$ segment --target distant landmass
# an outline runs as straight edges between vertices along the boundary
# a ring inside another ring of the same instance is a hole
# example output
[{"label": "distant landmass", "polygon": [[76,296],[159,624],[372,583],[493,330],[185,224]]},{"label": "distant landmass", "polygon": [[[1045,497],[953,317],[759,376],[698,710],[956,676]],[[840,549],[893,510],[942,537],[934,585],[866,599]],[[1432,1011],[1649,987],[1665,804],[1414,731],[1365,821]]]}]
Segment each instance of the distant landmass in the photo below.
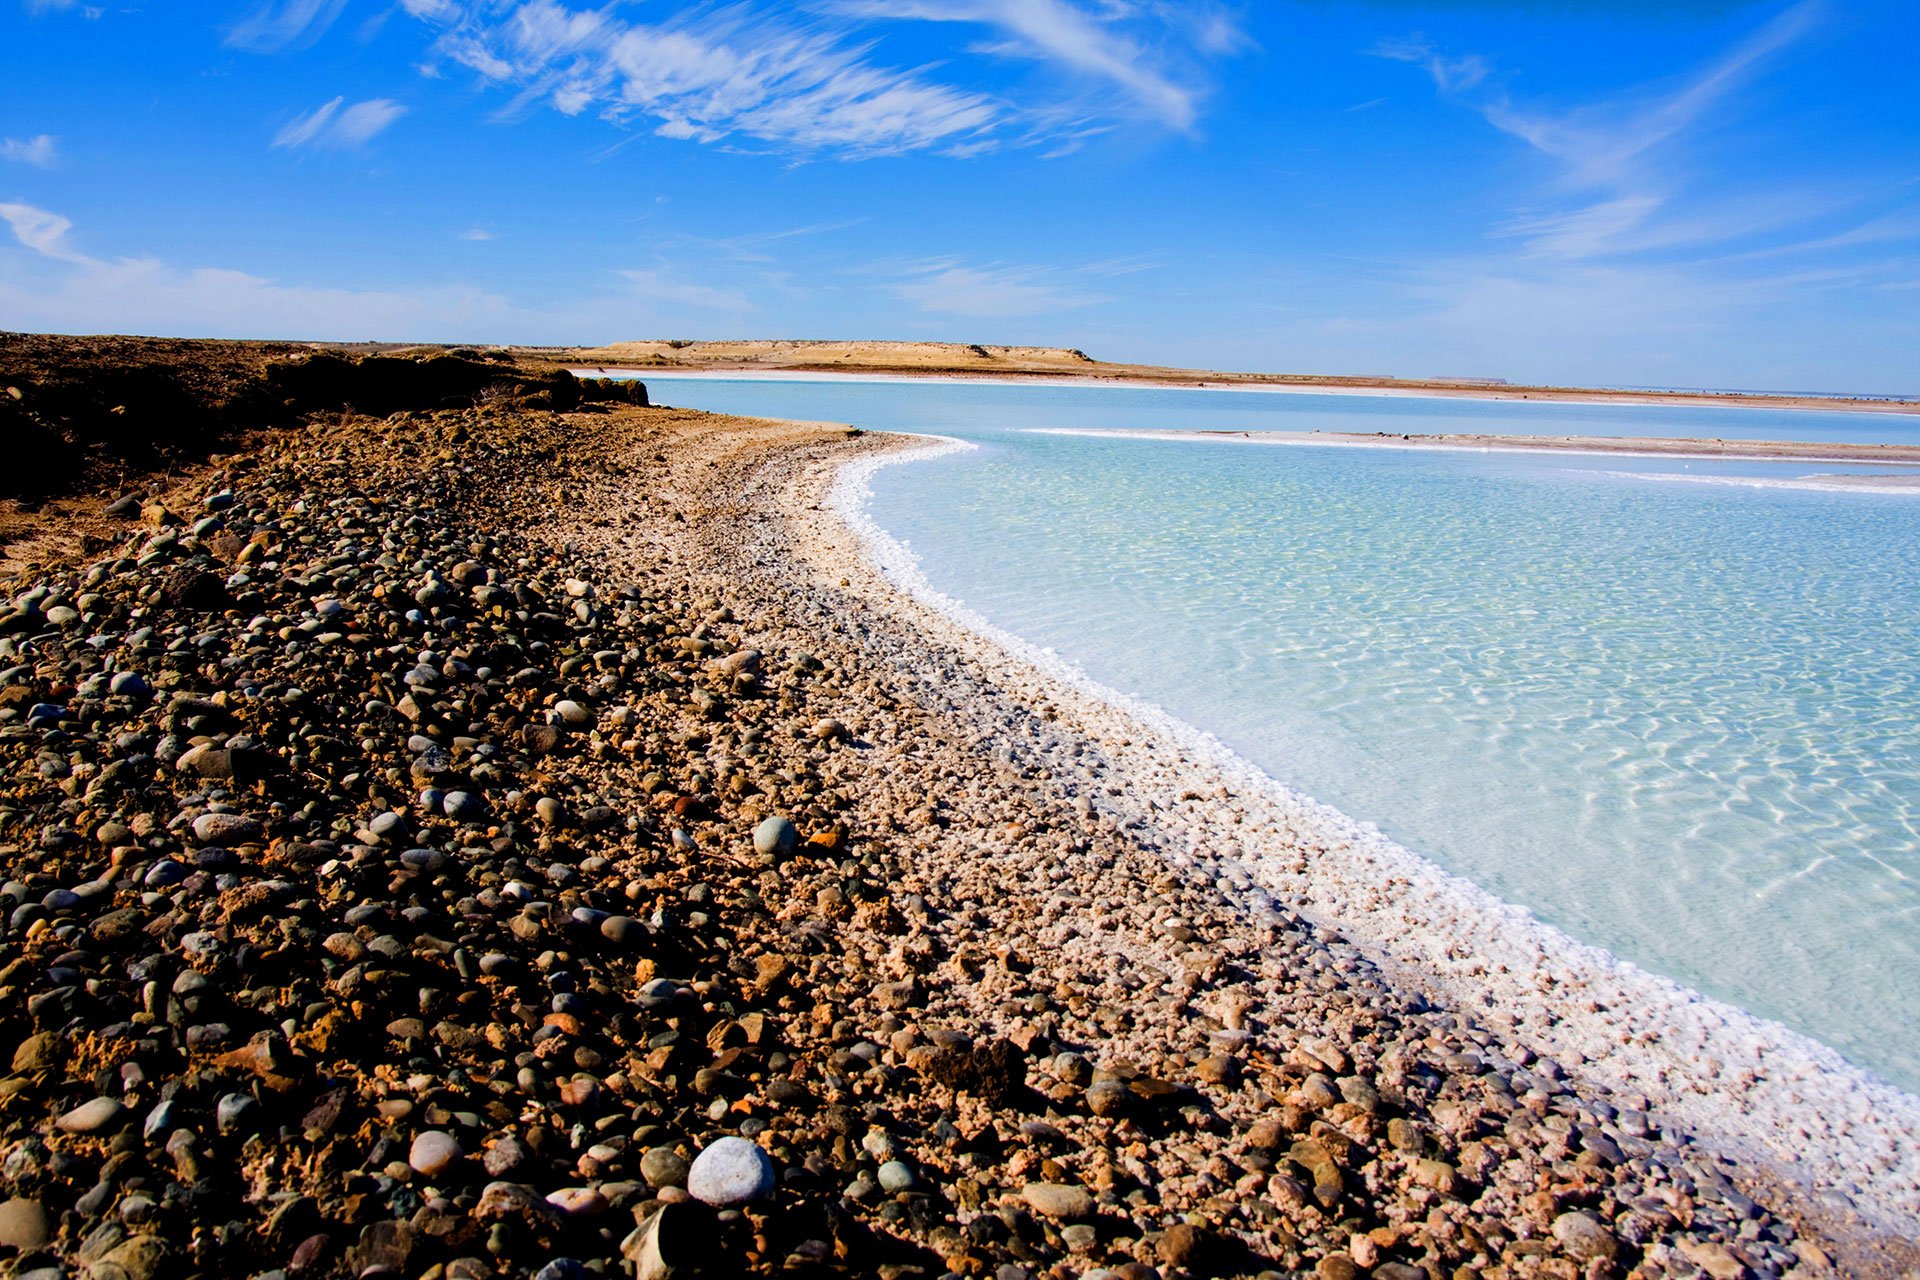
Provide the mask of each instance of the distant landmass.
[{"label": "distant landmass", "polygon": [[706,341],[669,339],[624,341],[596,347],[521,349],[522,353],[592,367],[697,372],[779,372],[962,377],[1053,378],[1199,387],[1264,387],[1333,392],[1362,392],[1460,396],[1469,398],[1663,404],[1734,404],[1772,408],[1920,412],[1920,401],[1889,397],[1747,392],[1695,389],[1601,388],[1522,384],[1491,376],[1429,375],[1416,377],[1223,371],[1097,360],[1078,348],[919,341],[756,339]]}]

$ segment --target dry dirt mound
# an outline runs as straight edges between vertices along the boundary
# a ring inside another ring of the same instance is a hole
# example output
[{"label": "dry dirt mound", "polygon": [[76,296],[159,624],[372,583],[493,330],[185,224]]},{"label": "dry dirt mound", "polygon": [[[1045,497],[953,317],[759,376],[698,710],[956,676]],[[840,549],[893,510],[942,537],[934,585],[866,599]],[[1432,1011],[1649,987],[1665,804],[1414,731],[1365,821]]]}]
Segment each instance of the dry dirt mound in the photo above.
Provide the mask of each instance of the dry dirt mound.
[{"label": "dry dirt mound", "polygon": [[571,409],[587,399],[646,404],[643,384],[583,381],[543,363],[523,364],[506,352],[414,347],[407,353],[349,355],[304,344],[0,334],[0,438],[9,442],[11,464],[0,481],[0,495],[28,499],[121,485],[142,474],[202,459],[240,431],[296,423],[312,412],[350,409],[382,416],[396,411],[467,407],[498,400],[521,401],[531,408]]}]

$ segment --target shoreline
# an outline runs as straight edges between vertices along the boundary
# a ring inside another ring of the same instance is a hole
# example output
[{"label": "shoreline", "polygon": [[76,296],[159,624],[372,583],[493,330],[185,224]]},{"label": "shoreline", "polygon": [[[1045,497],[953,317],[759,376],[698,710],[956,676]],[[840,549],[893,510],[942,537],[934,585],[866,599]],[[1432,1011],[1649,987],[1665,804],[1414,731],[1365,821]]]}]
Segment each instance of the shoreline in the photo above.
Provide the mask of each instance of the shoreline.
[{"label": "shoreline", "polygon": [[[1160,831],[1174,865],[1204,868],[1225,895],[1254,912],[1293,912],[1359,942],[1397,985],[1500,1022],[1511,1016],[1512,1048],[1551,1058],[1617,1094],[1637,1095],[1721,1148],[1842,1201],[1903,1234],[1920,1228],[1920,1098],[1881,1080],[1813,1038],[1701,994],[1572,937],[1384,837],[1375,828],[1286,787],[1198,728],[1096,681],[1066,662],[987,622],[928,583],[911,554],[864,515],[861,495],[875,470],[953,453],[965,443],[921,435],[931,443],[846,463],[835,477],[828,506],[872,559],[866,591],[894,592],[921,608],[909,625],[933,629],[942,644],[990,647],[984,660],[1034,703],[1076,706],[1067,723],[1104,744],[1122,743],[1116,772],[1147,800],[1119,819],[1132,830],[1169,825],[1155,814],[1179,810],[1174,794],[1223,788],[1234,800],[1233,818]],[[1584,1002],[1618,1014],[1586,1023],[1566,1011]],[[1243,855],[1210,860],[1198,850],[1225,845]],[[1069,774],[1075,763],[1057,756],[1049,764]]]},{"label": "shoreline", "polygon": [[718,363],[710,366],[640,367],[568,361],[564,365],[578,376],[632,378],[658,382],[679,380],[762,381],[819,381],[893,383],[943,382],[1006,386],[1110,387],[1144,389],[1212,390],[1291,395],[1321,395],[1628,407],[1745,408],[1819,412],[1909,415],[1920,414],[1920,400],[1865,398],[1756,393],[1667,392],[1547,387],[1498,387],[1486,385],[1354,380],[1263,380],[1263,375],[1212,376],[1180,370],[1168,375],[1046,370],[1033,373],[941,370],[922,372],[892,368],[769,367]]},{"label": "shoreline", "polygon": [[1275,447],[1312,447],[1455,452],[1521,452],[1606,457],[1667,458],[1679,460],[1739,460],[1920,467],[1920,445],[1866,444],[1731,440],[1664,437],[1499,436],[1481,433],[1445,434],[1194,430],[1185,432],[1144,429],[1043,427],[1022,429],[1028,434],[1181,442],[1197,440]]},{"label": "shoreline", "polygon": [[[1529,1019],[1534,1004],[1582,1025],[1594,991],[1527,991],[1544,960],[1513,941],[1511,920],[1429,913],[1456,950],[1433,958],[1459,985],[1422,994],[1406,923],[1436,891],[1364,828],[1236,772],[1187,727],[1108,704],[918,602],[889,581],[833,503],[924,441],[569,397],[543,381],[449,405],[418,361],[414,408],[293,412],[200,464],[18,513],[33,529],[0,615],[0,835],[13,907],[0,934],[0,1050],[14,1046],[0,1126],[11,1224],[33,1227],[34,1267],[491,1275],[657,1272],[689,1247],[717,1274],[1027,1276],[1034,1280],[1421,1277],[1907,1276],[1920,1249],[1875,1208],[1903,1152],[1817,1078],[1790,1102],[1805,1142],[1864,1155],[1854,1209],[1698,1133],[1658,1097],[1618,1088]],[[735,1201],[698,1174],[727,1151],[765,1174]],[[1620,1047],[1638,1063],[1690,1048]]]}]

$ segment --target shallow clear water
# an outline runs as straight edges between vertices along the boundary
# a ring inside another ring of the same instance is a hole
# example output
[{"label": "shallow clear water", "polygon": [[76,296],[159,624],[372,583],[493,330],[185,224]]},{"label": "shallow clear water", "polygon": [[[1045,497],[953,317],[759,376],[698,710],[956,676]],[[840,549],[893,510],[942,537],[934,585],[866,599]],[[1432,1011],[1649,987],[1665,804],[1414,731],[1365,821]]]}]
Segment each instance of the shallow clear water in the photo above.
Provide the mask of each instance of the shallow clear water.
[{"label": "shallow clear water", "polygon": [[1920,554],[1920,496],[1763,487],[1836,466],[1305,447],[1035,434],[1029,428],[1479,431],[1918,442],[1912,419],[1720,409],[1688,411],[1112,389],[657,380],[655,399],[699,407],[954,434],[981,444],[974,452],[882,471],[874,480],[873,518],[917,553],[927,578],[992,621],[1211,732],[1287,784],[1342,809],[1583,940],[1818,1037],[1905,1088],[1920,1088]]}]

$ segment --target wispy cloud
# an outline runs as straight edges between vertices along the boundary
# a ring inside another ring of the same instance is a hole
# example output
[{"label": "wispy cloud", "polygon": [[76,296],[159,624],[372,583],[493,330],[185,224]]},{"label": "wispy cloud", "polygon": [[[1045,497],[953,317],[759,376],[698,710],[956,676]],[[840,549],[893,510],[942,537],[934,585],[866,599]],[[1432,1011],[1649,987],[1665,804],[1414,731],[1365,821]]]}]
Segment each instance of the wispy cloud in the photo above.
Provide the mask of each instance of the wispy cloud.
[{"label": "wispy cloud", "polygon": [[1099,295],[1082,289],[1071,273],[1057,269],[992,264],[975,266],[944,259],[907,265],[903,278],[891,286],[890,293],[925,312],[974,318],[1011,318],[1063,312],[1088,306],[1105,300]]},{"label": "wispy cloud", "polygon": [[624,22],[608,11],[575,11],[548,0],[531,0],[495,22],[488,5],[481,16],[464,15],[438,42],[442,55],[490,80],[518,85],[522,103],[542,102],[568,115],[594,108],[614,121],[651,120],[657,135],[713,143],[738,135],[761,142],[859,155],[885,154],[965,141],[993,127],[1002,110],[990,97],[868,62],[860,48],[844,46],[830,34],[758,16],[741,5],[647,25]]},{"label": "wispy cloud", "polygon": [[1762,224],[1750,215],[1723,209],[1716,229],[1697,217],[1684,232],[1658,226],[1694,174],[1681,149],[1689,134],[1703,127],[1771,57],[1805,35],[1816,23],[1822,0],[1800,0],[1721,56],[1680,81],[1559,109],[1518,101],[1501,86],[1492,62],[1473,54],[1449,56],[1421,37],[1385,43],[1375,48],[1376,55],[1422,66],[1443,96],[1472,109],[1494,127],[1558,163],[1558,173],[1538,201],[1561,207],[1526,211],[1495,231],[1501,236],[1521,236],[1527,256],[1578,261],[1714,238],[1731,239]]},{"label": "wispy cloud", "polygon": [[272,145],[277,148],[299,148],[306,147],[342,150],[360,147],[405,115],[406,108],[390,99],[373,99],[346,106],[344,96],[337,97],[288,123],[275,136]]},{"label": "wispy cloud", "polygon": [[[1511,194],[1512,213],[1487,226],[1488,250],[1399,263],[1387,295],[1399,300],[1393,312],[1365,319],[1364,339],[1383,349],[1425,349],[1435,369],[1504,373],[1510,353],[1524,353],[1533,376],[1578,381],[1597,369],[1636,370],[1636,382],[1698,383],[1703,370],[1751,365],[1726,353],[1730,336],[1767,323],[1753,318],[1812,308],[1862,317],[1848,340],[1884,349],[1888,333],[1912,332],[1914,324],[1872,320],[1868,297],[1913,274],[1913,257],[1874,249],[1920,237],[1920,217],[1911,193],[1864,176],[1850,183],[1787,176],[1728,147],[1761,98],[1751,90],[1782,54],[1820,29],[1821,0],[1805,0],[1775,14],[1719,54],[1681,75],[1572,102],[1521,98],[1507,88],[1505,70],[1488,58],[1446,53],[1419,37],[1378,47],[1373,53],[1422,67],[1442,97],[1471,111],[1545,162]],[[1810,375],[1786,372],[1793,357],[1782,354],[1751,385],[1781,385],[1781,377],[1826,385]],[[1812,369],[1829,356],[1804,358],[1798,368]]]},{"label": "wispy cloud", "polygon": [[323,36],[340,15],[347,0],[279,0],[261,5],[228,31],[226,42],[229,46],[260,52],[272,52],[311,45]]},{"label": "wispy cloud", "polygon": [[1804,35],[1813,25],[1822,0],[1804,0],[1773,19],[1740,44],[1671,91],[1600,104],[1578,112],[1559,114],[1518,106],[1502,93],[1479,106],[1491,124],[1569,165],[1569,180],[1586,185],[1605,185],[1639,178],[1635,165],[1656,148],[1700,123],[1770,57]]},{"label": "wispy cloud", "polygon": [[497,239],[496,234],[490,230],[479,227],[472,227],[458,233],[458,238],[465,241],[474,242],[488,242]]},{"label": "wispy cloud", "polygon": [[76,10],[85,18],[91,20],[100,18],[104,13],[104,8],[100,6],[80,3],[80,0],[25,0],[25,6],[28,12],[37,15],[43,13]]},{"label": "wispy cloud", "polygon": [[41,134],[27,139],[6,138],[0,141],[0,159],[41,168],[52,168],[59,160],[57,141],[52,135]]},{"label": "wispy cloud", "polygon": [[1376,56],[1422,66],[1442,93],[1453,94],[1472,89],[1486,81],[1492,69],[1488,59],[1472,54],[1450,57],[1443,54],[1425,38],[1416,36],[1402,39],[1391,39],[1380,42],[1373,51]]},{"label": "wispy cloud", "polygon": [[955,53],[1038,62],[1115,91],[1129,110],[1181,130],[1194,126],[1201,90],[1166,68],[1177,47],[1192,62],[1237,48],[1238,31],[1221,10],[1204,4],[1205,21],[1160,5],[1109,0],[1090,7],[1068,0],[825,0],[810,17],[804,8],[743,3],[695,8],[652,23],[631,22],[607,8],[576,10],[554,0],[498,3],[488,0],[402,0],[407,12],[438,27],[435,57],[517,90],[508,114],[540,103],[570,116],[594,111],[617,123],[650,122],[657,135],[714,144],[740,141],[855,158],[927,150],[967,156],[1013,141],[1032,143],[1085,135],[1098,106],[1066,99],[1023,101],[942,78],[939,67],[892,68],[875,58],[877,42],[862,24],[926,20],[979,26],[986,36]]},{"label": "wispy cloud", "polygon": [[[999,39],[981,47],[987,52],[1038,60],[1117,86],[1150,115],[1177,130],[1191,129],[1197,116],[1197,90],[1174,80],[1160,64],[1165,56],[1119,24],[1119,19],[1136,15],[1131,5],[1107,5],[1091,11],[1064,0],[845,0],[838,11],[865,18],[971,23],[992,28]],[[1222,52],[1234,48],[1237,29],[1220,13],[1196,35],[1209,51]]]},{"label": "wispy cloud", "polygon": [[65,217],[25,203],[0,203],[0,220],[5,220],[19,244],[45,257],[77,264],[92,263],[91,259],[67,245],[67,236],[73,227],[71,221]]}]

